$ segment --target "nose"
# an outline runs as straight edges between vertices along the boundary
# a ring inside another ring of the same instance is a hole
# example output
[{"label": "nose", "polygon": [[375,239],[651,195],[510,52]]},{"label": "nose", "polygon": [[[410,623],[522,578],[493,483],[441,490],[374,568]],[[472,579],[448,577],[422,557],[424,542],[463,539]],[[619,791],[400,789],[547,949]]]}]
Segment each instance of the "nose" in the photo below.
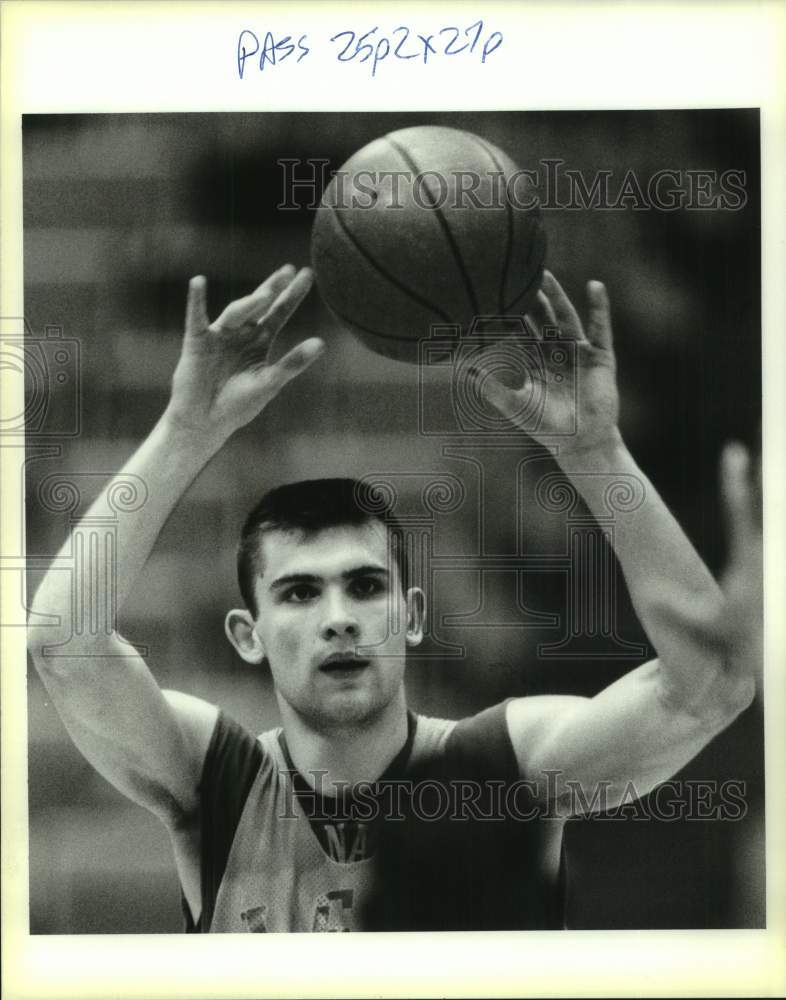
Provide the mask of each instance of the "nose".
[{"label": "nose", "polygon": [[359,623],[349,604],[342,594],[329,594],[325,596],[324,614],[320,626],[320,634],[323,639],[328,640],[338,637],[356,640],[359,636]]}]

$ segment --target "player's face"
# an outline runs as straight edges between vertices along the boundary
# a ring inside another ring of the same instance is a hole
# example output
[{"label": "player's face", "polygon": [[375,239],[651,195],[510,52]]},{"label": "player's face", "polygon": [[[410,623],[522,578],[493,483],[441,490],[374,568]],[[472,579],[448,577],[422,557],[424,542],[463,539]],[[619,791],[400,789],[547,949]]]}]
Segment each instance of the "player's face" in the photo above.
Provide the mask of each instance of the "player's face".
[{"label": "player's face", "polygon": [[303,719],[317,725],[356,723],[374,718],[402,694],[406,646],[420,641],[419,620],[408,631],[408,605],[422,597],[419,591],[403,595],[396,567],[387,559],[387,539],[384,525],[373,521],[363,525],[330,527],[308,537],[302,532],[273,531],[263,536],[262,563],[263,571],[256,588],[259,611],[254,628],[269,662],[278,696]]}]

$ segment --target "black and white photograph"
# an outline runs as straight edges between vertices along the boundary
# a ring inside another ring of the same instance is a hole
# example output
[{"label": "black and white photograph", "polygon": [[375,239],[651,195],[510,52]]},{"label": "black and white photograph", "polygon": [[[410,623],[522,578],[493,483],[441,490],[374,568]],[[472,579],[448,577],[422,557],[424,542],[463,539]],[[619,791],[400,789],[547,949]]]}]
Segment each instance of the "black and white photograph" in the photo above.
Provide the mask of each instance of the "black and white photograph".
[{"label": "black and white photograph", "polygon": [[[61,551],[31,588],[30,681],[31,929],[40,933],[181,931],[187,929],[220,932],[763,926],[761,710],[757,706],[761,578],[757,490],[760,373],[758,113],[736,111],[325,115],[68,116],[24,118],[26,314],[54,400],[27,455],[28,557]],[[34,456],[48,430],[75,430],[56,455]]]},{"label": "black and white photograph", "polygon": [[[172,110],[25,111],[20,117],[23,310],[2,317],[3,369],[24,380],[23,412],[3,418],[3,444],[18,450],[25,566],[16,631],[26,634],[27,878],[29,938],[233,935],[350,932],[370,941],[386,932],[455,932],[459,949],[470,932],[517,932],[536,944],[552,933],[768,931],[767,787],[783,775],[765,770],[764,525],[768,483],[763,402],[762,108],[750,105],[626,107],[624,86],[615,106],[560,108],[507,99],[481,110],[420,106],[389,110]],[[426,34],[384,4],[337,20],[333,37],[320,41],[365,87],[407,59],[476,72],[513,42],[493,21],[432,4]],[[235,82],[297,73],[317,44],[306,32],[264,32],[261,17],[233,24]]]}]

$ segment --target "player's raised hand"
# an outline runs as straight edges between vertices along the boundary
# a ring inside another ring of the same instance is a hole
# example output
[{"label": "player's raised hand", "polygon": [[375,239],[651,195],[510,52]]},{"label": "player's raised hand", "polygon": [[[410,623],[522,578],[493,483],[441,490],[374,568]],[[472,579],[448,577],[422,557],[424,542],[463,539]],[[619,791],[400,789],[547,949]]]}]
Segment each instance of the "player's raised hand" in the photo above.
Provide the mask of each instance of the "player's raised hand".
[{"label": "player's raised hand", "polygon": [[[586,330],[573,305],[557,280],[549,271],[545,271],[541,289],[527,318],[528,324],[541,346],[537,363],[525,365],[524,383],[520,386],[506,386],[491,373],[482,374],[482,390],[486,398],[504,415],[542,443],[559,443],[561,453],[601,446],[618,439],[617,425],[619,405],[609,303],[606,289],[600,281],[590,281],[587,285],[588,313]],[[537,420],[533,421],[531,400],[534,394],[542,394]],[[555,331],[564,342],[562,351]],[[526,420],[520,419],[519,414],[526,414]]]},{"label": "player's raised hand", "polygon": [[309,367],[324,350],[324,342],[318,338],[309,338],[296,346],[275,363],[268,361],[271,342],[307,294],[313,281],[312,272],[306,268],[296,271],[292,265],[286,265],[274,273],[251,294],[230,303],[212,324],[207,314],[205,277],[192,278],[189,285],[183,348],[173,378],[172,393],[165,417],[180,427],[221,441],[254,418],[278,393],[286,383]]},{"label": "player's raised hand", "polygon": [[675,629],[698,650],[715,654],[721,666],[718,676],[712,680],[712,697],[725,693],[728,700],[749,703],[754,690],[761,687],[763,659],[763,536],[762,531],[760,461],[754,472],[749,451],[740,443],[730,443],[724,447],[720,467],[721,498],[726,522],[727,562],[719,582],[724,597],[720,605],[696,596],[676,592],[669,598],[664,597],[652,612],[663,623]]}]

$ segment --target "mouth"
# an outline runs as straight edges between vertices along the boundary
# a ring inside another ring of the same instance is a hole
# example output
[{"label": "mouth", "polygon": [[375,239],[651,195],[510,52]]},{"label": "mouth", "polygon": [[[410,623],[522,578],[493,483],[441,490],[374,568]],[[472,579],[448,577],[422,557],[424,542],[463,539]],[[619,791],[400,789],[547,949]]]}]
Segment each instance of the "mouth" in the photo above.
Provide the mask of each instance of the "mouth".
[{"label": "mouth", "polygon": [[348,653],[335,653],[323,660],[319,667],[320,672],[332,676],[342,678],[354,676],[362,672],[370,663],[369,659],[358,657]]}]

